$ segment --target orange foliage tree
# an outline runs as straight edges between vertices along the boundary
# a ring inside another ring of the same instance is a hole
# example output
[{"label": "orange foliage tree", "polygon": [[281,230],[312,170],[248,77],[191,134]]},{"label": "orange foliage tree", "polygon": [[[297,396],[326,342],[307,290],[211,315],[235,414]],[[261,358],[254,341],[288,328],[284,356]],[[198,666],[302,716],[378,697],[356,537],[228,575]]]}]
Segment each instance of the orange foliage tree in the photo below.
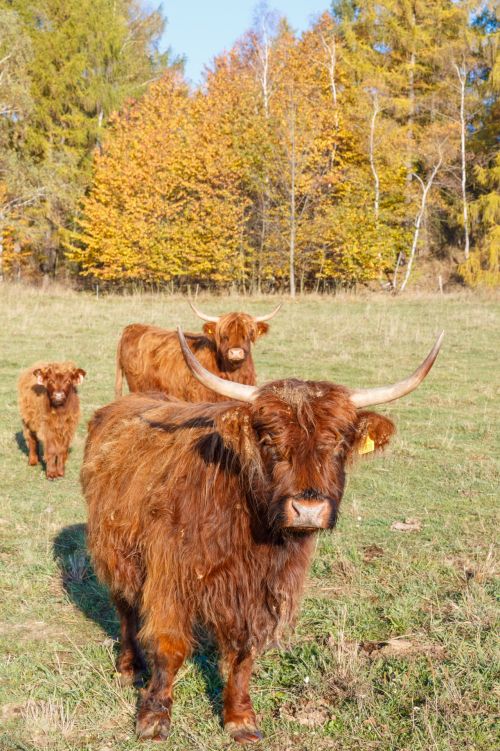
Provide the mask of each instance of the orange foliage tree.
[{"label": "orange foliage tree", "polygon": [[120,282],[139,281],[146,283],[163,282],[183,277],[207,279],[217,284],[232,281],[235,269],[234,258],[239,246],[242,203],[222,129],[218,139],[212,139],[212,129],[217,125],[205,99],[200,94],[191,96],[179,73],[171,70],[151,86],[146,96],[138,103],[131,103],[112,123],[101,153],[95,154],[93,186],[83,203],[77,229],[66,237],[67,257],[78,264],[83,275],[106,281]]}]

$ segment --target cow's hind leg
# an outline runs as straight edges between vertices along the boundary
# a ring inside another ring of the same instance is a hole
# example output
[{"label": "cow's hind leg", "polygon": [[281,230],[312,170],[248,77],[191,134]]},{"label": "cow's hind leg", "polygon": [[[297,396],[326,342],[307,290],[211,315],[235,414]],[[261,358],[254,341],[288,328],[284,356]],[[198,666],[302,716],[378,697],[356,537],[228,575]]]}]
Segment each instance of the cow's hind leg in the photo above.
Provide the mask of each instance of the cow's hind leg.
[{"label": "cow's hind leg", "polygon": [[239,743],[252,743],[260,741],[263,736],[257,725],[256,717],[249,694],[249,684],[252,672],[254,659],[252,655],[247,653],[231,653],[225,656],[228,669],[228,675],[224,695],[224,708],[223,713],[225,730]]},{"label": "cow's hind leg", "polygon": [[172,693],[172,688],[175,677],[188,652],[188,645],[182,641],[163,636],[157,640],[153,653],[152,676],[146,693],[140,704],[136,725],[137,736],[141,740],[164,740],[168,735],[171,721]]},{"label": "cow's hind leg", "polygon": [[121,633],[120,650],[116,665],[117,670],[120,674],[120,680],[123,685],[132,685],[146,670],[147,666],[137,639],[137,635],[139,626],[137,609],[118,596],[114,596],[114,602],[120,618],[120,629]]}]

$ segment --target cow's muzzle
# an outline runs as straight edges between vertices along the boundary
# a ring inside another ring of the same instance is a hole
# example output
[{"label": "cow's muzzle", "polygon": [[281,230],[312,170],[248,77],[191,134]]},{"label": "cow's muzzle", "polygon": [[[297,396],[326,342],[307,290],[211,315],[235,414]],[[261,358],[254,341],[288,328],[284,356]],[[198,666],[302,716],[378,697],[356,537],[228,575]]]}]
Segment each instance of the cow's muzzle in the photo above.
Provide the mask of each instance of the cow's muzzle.
[{"label": "cow's muzzle", "polygon": [[306,496],[310,495],[306,492],[292,497],[287,500],[285,506],[285,521],[284,526],[288,528],[301,529],[324,529],[332,527],[335,522],[335,515],[331,501],[323,496],[319,495],[313,498]]},{"label": "cow's muzzle", "polygon": [[227,353],[227,357],[229,361],[234,362],[239,362],[245,359],[246,356],[244,348],[230,348]]},{"label": "cow's muzzle", "polygon": [[59,406],[63,404],[66,400],[66,396],[65,392],[53,392],[52,396],[51,397],[51,401],[55,406]]}]

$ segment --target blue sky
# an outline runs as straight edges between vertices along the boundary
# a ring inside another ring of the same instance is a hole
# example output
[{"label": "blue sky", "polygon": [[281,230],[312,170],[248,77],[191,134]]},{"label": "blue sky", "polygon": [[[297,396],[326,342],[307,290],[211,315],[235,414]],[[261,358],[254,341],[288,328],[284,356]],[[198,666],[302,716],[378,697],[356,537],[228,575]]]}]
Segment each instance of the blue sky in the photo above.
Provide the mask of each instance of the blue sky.
[{"label": "blue sky", "polygon": [[[199,83],[205,65],[211,62],[214,56],[232,47],[234,43],[252,24],[255,7],[259,4],[254,0],[163,0],[162,6],[167,19],[167,26],[164,39],[165,46],[170,47],[175,54],[186,55],[186,75],[194,83]],[[277,10],[281,15],[285,15],[294,29],[301,31],[308,27],[311,20],[330,7],[330,0],[273,0],[268,3],[270,10]]]}]

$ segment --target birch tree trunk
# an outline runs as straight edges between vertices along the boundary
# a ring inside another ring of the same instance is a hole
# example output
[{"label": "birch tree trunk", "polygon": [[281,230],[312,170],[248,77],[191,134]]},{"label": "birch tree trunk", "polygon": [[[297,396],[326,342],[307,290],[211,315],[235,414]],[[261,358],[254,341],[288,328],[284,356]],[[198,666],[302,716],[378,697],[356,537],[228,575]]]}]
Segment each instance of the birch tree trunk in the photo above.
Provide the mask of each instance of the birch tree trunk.
[{"label": "birch tree trunk", "polygon": [[422,189],[422,192],[420,208],[415,221],[415,230],[412,245],[405,276],[400,288],[400,292],[403,292],[408,282],[410,276],[415,255],[418,243],[419,235],[422,222],[425,212],[426,203],[429,191],[436,176],[441,166],[443,157],[442,157],[441,153],[439,159],[434,167],[429,178],[425,184],[419,176],[413,173],[413,175],[419,182]]},{"label": "birch tree trunk", "polygon": [[[339,120],[337,94],[336,69],[337,55],[335,33],[333,32],[330,40],[325,39],[324,35],[321,36],[322,43],[327,59],[327,67],[330,85],[334,115],[334,126],[336,133],[338,133],[339,127]],[[337,146],[337,142],[336,140],[331,155],[331,163],[333,164],[336,154]]]},{"label": "birch tree trunk", "polygon": [[375,124],[376,118],[380,110],[376,92],[373,96],[373,110],[370,127],[369,154],[370,165],[374,180],[374,214],[376,221],[378,221],[379,215],[380,189],[380,183],[378,174],[375,163],[374,150]]},{"label": "birch tree trunk", "polygon": [[464,66],[461,70],[456,63],[455,68],[460,84],[460,118],[461,140],[461,180],[462,192],[463,212],[464,234],[464,256],[466,261],[469,257],[469,231],[468,208],[466,192],[466,126],[465,103],[465,90],[467,77],[467,73]]},{"label": "birch tree trunk", "polygon": [[[255,67],[256,75],[261,93],[266,127],[268,126],[270,115],[271,82],[270,77],[271,39],[273,18],[266,5],[262,5],[257,10],[256,24],[258,28],[259,41],[256,49],[257,53]],[[265,166],[263,195],[261,201],[261,225],[260,238],[257,253],[257,292],[261,293],[262,283],[262,269],[269,224],[270,192],[270,178]]]}]

